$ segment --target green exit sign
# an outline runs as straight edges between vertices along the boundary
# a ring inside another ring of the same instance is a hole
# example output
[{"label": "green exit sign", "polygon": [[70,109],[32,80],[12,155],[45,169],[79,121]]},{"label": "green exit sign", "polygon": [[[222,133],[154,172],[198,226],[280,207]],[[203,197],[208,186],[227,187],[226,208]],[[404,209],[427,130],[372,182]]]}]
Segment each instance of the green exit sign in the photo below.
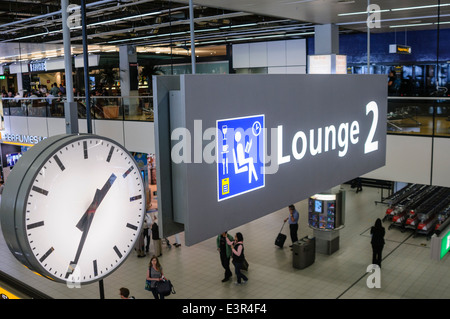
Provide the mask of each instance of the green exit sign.
[{"label": "green exit sign", "polygon": [[0,80],[3,80],[7,78],[3,75],[0,75]]},{"label": "green exit sign", "polygon": [[445,235],[444,235],[441,241],[441,248],[440,257],[441,259],[449,252],[450,248],[450,232],[449,232]]}]

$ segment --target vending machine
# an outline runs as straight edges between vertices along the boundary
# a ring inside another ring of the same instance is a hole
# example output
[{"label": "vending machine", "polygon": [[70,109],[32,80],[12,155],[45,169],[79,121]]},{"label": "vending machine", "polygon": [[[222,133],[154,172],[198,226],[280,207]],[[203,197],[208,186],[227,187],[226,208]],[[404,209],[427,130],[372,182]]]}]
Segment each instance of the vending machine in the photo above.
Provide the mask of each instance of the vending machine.
[{"label": "vending machine", "polygon": [[313,228],[313,232],[316,243],[316,251],[322,253],[330,255],[339,249],[339,230],[344,227],[345,205],[345,191],[340,191],[336,194],[317,194],[310,197],[308,205],[308,222],[310,227]]},{"label": "vending machine", "polygon": [[340,191],[339,193],[335,194],[318,194],[314,195],[309,198],[309,207],[308,211],[309,215],[309,226],[315,229],[324,230],[333,230],[341,228],[344,226],[344,192]]}]

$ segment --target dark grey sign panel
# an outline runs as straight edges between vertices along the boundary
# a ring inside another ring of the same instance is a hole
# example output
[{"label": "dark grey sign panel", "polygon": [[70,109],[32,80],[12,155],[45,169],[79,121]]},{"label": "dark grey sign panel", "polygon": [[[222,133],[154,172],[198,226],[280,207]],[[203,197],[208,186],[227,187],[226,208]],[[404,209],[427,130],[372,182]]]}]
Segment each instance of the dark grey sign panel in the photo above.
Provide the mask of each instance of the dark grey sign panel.
[{"label": "dark grey sign panel", "polygon": [[171,127],[171,175],[164,175],[172,181],[172,200],[177,211],[170,212],[173,218],[184,224],[186,245],[194,244],[273,212],[385,165],[387,96],[386,77],[377,75],[185,75],[180,77],[180,89],[171,92],[170,123],[184,123],[185,127]]}]

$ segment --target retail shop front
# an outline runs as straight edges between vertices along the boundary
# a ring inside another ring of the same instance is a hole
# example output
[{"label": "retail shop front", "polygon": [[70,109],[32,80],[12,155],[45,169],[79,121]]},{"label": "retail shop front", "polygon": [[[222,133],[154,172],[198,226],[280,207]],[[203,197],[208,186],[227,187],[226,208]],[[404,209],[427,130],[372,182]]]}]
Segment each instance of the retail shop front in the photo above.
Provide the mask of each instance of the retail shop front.
[{"label": "retail shop front", "polygon": [[1,180],[6,181],[9,174],[12,170],[17,162],[20,158],[28,149],[36,144],[40,141],[46,138],[46,137],[30,135],[16,134],[12,134],[3,132],[1,135],[0,147],[1,163]]}]

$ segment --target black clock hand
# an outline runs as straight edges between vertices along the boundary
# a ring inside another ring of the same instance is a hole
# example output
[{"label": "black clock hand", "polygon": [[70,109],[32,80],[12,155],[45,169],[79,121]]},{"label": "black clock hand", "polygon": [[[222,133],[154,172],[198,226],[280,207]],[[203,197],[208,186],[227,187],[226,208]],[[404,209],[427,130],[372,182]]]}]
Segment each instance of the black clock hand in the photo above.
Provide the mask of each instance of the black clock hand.
[{"label": "black clock hand", "polygon": [[[80,231],[84,231],[84,225],[89,214],[94,214],[97,208],[103,200],[109,190],[114,182],[116,178],[115,174],[111,174],[111,175],[104,185],[101,190],[96,189],[96,194],[95,194],[93,202],[91,204],[88,209],[78,222],[76,226]],[[91,206],[96,202],[97,203],[95,207]],[[95,211],[90,211],[92,207]],[[98,193],[98,197],[96,200],[97,192]]]},{"label": "black clock hand", "polygon": [[97,189],[92,202],[82,217],[77,224],[76,227],[82,231],[83,233],[78,246],[76,254],[74,260],[70,262],[68,270],[65,277],[66,279],[74,271],[77,264],[86,240],[93,218],[98,207],[104,198],[114,182],[117,177],[113,174],[112,174],[101,190]]}]

